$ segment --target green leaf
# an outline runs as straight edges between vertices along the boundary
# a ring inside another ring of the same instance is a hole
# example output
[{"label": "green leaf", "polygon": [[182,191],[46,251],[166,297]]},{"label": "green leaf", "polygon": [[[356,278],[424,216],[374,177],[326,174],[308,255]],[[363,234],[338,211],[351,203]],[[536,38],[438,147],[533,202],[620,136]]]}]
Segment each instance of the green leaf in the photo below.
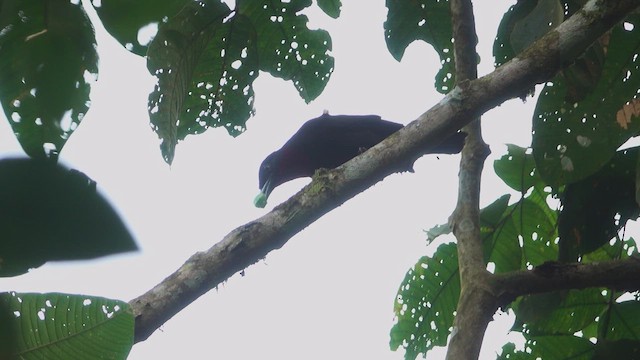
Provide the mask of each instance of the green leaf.
[{"label": "green leaf", "polygon": [[508,153],[494,161],[494,170],[499,177],[510,187],[515,190],[524,193],[530,188],[537,184],[544,185],[535,167],[535,162],[533,158],[531,149],[527,149],[511,144],[507,144],[508,149]]},{"label": "green leaf", "polygon": [[268,72],[272,75],[287,80],[291,80],[301,96],[305,101],[309,102],[319,96],[324,89],[334,69],[334,60],[330,53],[332,47],[330,35],[324,30],[310,30],[307,25],[308,19],[305,15],[301,15],[300,11],[311,5],[311,0],[292,0],[288,2],[275,2],[268,0],[244,0],[238,2],[238,13],[247,16],[253,25],[258,36],[257,50],[260,61],[260,70]]},{"label": "green leaf", "polygon": [[[595,88],[587,95],[576,92],[574,83],[568,83],[566,75],[560,74],[546,85],[538,101],[533,120],[533,148],[537,167],[542,177],[553,187],[578,181],[596,172],[614,156],[616,149],[628,139],[640,132],[640,102],[637,91],[640,86],[640,58],[636,56],[640,49],[640,15],[631,15],[622,23],[615,26],[612,30],[601,75]],[[567,102],[567,98],[583,98],[576,102]]]},{"label": "green leaf", "polygon": [[341,0],[317,0],[317,3],[320,8],[328,15],[334,19],[339,17],[340,15],[341,9],[342,3],[341,5]]},{"label": "green leaf", "polygon": [[601,326],[607,326],[605,333],[608,340],[618,340],[627,339],[639,341],[640,339],[640,323],[634,320],[640,318],[640,302],[636,301],[626,301],[621,303],[615,303],[611,310],[610,320],[608,324],[601,324]]},{"label": "green leaf", "polygon": [[384,25],[387,47],[390,53],[397,61],[401,60],[407,47],[416,40],[421,40],[431,44],[438,53],[442,66],[436,77],[436,90],[444,94],[449,92],[455,84],[455,76],[453,56],[452,27],[449,1],[431,0],[403,1],[395,0],[387,0],[386,5],[388,9],[387,19]]},{"label": "green leaf", "polygon": [[591,252],[608,243],[630,219],[637,219],[640,214],[640,209],[635,200],[636,176],[636,162],[640,153],[638,147],[618,152],[614,158],[598,172],[581,181],[566,186],[562,198],[563,207],[558,220],[558,227],[560,238],[560,261],[569,262],[576,262],[579,256]]},{"label": "green leaf", "polygon": [[500,360],[516,360],[543,359],[566,360],[591,360],[594,353],[594,345],[588,340],[580,337],[569,335],[558,335],[556,336],[537,336],[529,338],[524,344],[526,351],[517,351],[513,345],[507,344],[498,358]]},{"label": "green leaf", "polygon": [[594,356],[591,360],[599,360],[622,359],[636,359],[640,358],[640,341],[626,340],[617,340],[613,341],[605,340],[597,343]]},{"label": "green leaf", "polygon": [[555,212],[549,209],[545,203],[542,207],[540,202],[530,198],[526,198],[521,203],[519,208],[514,211],[511,220],[515,228],[518,235],[522,237],[522,252],[523,268],[530,268],[544,263],[545,262],[557,259],[557,247],[556,242],[557,238],[556,217]]},{"label": "green leaf", "polygon": [[[97,1],[93,0],[92,4],[105,28],[110,34],[128,50],[143,57],[147,51],[148,43],[140,41],[139,33],[149,36],[153,35],[153,30],[160,24],[165,22],[192,0],[165,0],[161,1],[153,0],[138,0],[134,1],[126,0],[103,0]],[[150,33],[144,34],[145,30]]]},{"label": "green leaf", "polygon": [[14,320],[15,316],[12,309],[4,301],[0,301],[0,339],[3,339],[0,342],[0,359],[5,360],[17,360],[17,332]]},{"label": "green leaf", "polygon": [[[252,89],[233,92],[230,87],[253,81],[257,74],[249,70],[231,67],[233,62],[243,60],[238,51],[247,46],[246,56],[250,59],[255,56],[251,42],[251,35],[223,21],[232,11],[224,4],[214,0],[206,2],[191,2],[176,16],[166,23],[160,25],[158,33],[149,47],[147,65],[150,72],[158,77],[158,82],[149,97],[149,111],[152,125],[162,140],[161,147],[164,160],[170,164],[173,160],[178,140],[182,140],[188,133],[199,133],[211,125],[219,126],[223,119],[226,102],[234,103],[243,102],[249,107],[253,97]],[[250,110],[240,114],[242,124],[250,114]],[[236,125],[231,120],[223,124],[232,127]],[[232,99],[225,98],[228,92]]]},{"label": "green leaf", "polygon": [[[501,20],[493,47],[493,52],[495,60],[495,66],[497,67],[512,59],[515,55],[542,35],[580,9],[584,4],[584,0],[565,0],[561,1],[553,0],[547,0],[539,1],[519,1],[514,5],[510,7]],[[563,19],[559,16],[564,14]],[[514,44],[517,50],[514,50]],[[518,30],[514,30],[517,26]]]},{"label": "green leaf", "polygon": [[600,289],[594,288],[583,290],[572,290],[568,292],[556,292],[526,296],[518,301],[514,307],[518,324],[526,323],[526,329],[528,333],[533,335],[544,334],[572,335],[595,322],[605,309],[607,305],[607,298],[603,296]]},{"label": "green leaf", "polygon": [[17,334],[17,356],[21,359],[73,360],[98,359],[126,359],[133,343],[134,318],[127,303],[98,297],[52,293],[45,294],[23,293],[2,293],[0,297],[0,301],[13,312],[13,320]]},{"label": "green leaf", "polygon": [[331,47],[329,34],[322,30],[308,30],[307,18],[297,13],[311,4],[310,0],[295,0],[285,3],[273,3],[269,1],[238,1],[238,9],[234,12],[218,0],[203,0],[188,3],[179,14],[159,26],[158,32],[148,49],[148,70],[158,78],[158,83],[149,97],[149,110],[152,124],[162,140],[161,148],[165,162],[172,163],[177,143],[188,135],[201,133],[210,127],[224,126],[231,135],[236,136],[244,131],[246,121],[253,113],[254,92],[252,85],[261,70],[293,82],[300,94],[307,102],[320,95],[333,70],[333,58],[328,55]]},{"label": "green leaf", "polygon": [[510,34],[509,39],[512,46],[516,53],[519,53],[559,24],[564,20],[564,10],[559,0],[537,0],[537,4],[525,15],[513,23],[513,28]]},{"label": "green leaf", "polygon": [[133,239],[115,211],[96,190],[96,184],[83,174],[43,160],[21,159],[5,159],[0,161],[0,276],[11,276],[18,275],[52,260],[65,260],[88,259],[137,249]]},{"label": "green leaf", "polygon": [[495,273],[517,270],[521,268],[521,250],[516,236],[512,236],[515,232],[515,228],[512,223],[508,220],[513,210],[508,208],[509,195],[504,195],[492,204],[481,210],[480,217],[481,231],[481,235],[483,239],[483,248],[486,263],[493,263],[495,266]]},{"label": "green leaf", "polygon": [[97,57],[94,32],[91,23],[80,5],[60,0],[35,0],[31,1],[5,0],[0,3],[0,54],[0,100],[6,116],[23,149],[29,156],[39,158],[50,156],[56,157],[69,137],[81,122],[89,107],[90,82],[97,77]]},{"label": "green leaf", "polygon": [[555,260],[557,256],[557,248],[556,244],[557,234],[556,224],[557,218],[557,212],[549,207],[546,199],[550,196],[549,189],[537,173],[532,156],[527,149],[521,148],[514,145],[509,145],[507,154],[494,162],[494,167],[498,176],[502,178],[510,187],[527,195],[504,211],[502,217],[496,226],[485,234],[485,256],[491,256],[485,259],[492,262],[496,265],[496,272],[510,271],[530,268],[550,260]]},{"label": "green leaf", "polygon": [[405,350],[405,359],[415,359],[420,353],[424,354],[435,346],[445,346],[452,325],[460,291],[456,246],[455,244],[445,244],[438,247],[432,258],[422,257],[414,267],[407,273],[398,293],[394,307],[397,322],[391,330],[390,348],[396,351],[401,345]]}]

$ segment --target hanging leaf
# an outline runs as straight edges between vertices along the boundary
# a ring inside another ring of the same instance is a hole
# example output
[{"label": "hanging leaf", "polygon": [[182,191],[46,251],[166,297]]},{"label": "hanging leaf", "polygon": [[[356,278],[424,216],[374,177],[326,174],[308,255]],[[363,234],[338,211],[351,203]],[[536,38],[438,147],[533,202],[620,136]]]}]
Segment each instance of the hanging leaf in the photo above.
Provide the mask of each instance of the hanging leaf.
[{"label": "hanging leaf", "polygon": [[309,18],[299,13],[311,5],[311,0],[293,0],[286,2],[275,2],[268,0],[244,0],[238,2],[238,13],[247,17],[251,22],[258,36],[257,50],[260,61],[260,70],[268,72],[272,75],[287,80],[291,80],[302,98],[307,102],[316,98],[324,89],[333,71],[334,61],[330,54],[332,46],[330,35],[325,30],[310,30],[307,25]]},{"label": "hanging leaf", "polygon": [[5,0],[0,3],[0,51],[0,102],[18,140],[25,152],[31,157],[40,158],[49,156],[56,157],[69,137],[81,122],[89,107],[90,84],[97,76],[97,66],[98,58],[95,47],[95,38],[92,26],[81,5],[62,0],[35,0],[31,1]]},{"label": "hanging leaf", "polygon": [[452,27],[449,1],[429,0],[406,1],[394,0],[387,0],[386,5],[388,9],[387,19],[384,24],[385,38],[389,52],[397,61],[401,60],[407,47],[416,40],[424,41],[432,45],[439,55],[442,67],[436,76],[436,90],[444,94],[452,90],[455,83],[452,35]]},{"label": "hanging leaf", "polygon": [[83,174],[43,160],[19,159],[0,159],[0,276],[13,276],[24,273],[49,261],[60,260],[88,259],[137,249],[135,242],[115,211],[96,190],[96,184]]},{"label": "hanging leaf", "polygon": [[159,25],[159,30],[148,50],[148,70],[159,79],[154,91],[149,95],[149,109],[152,125],[162,140],[161,147],[166,163],[172,163],[177,143],[188,135],[201,133],[210,127],[224,126],[231,135],[236,136],[244,131],[246,121],[253,113],[254,90],[253,83],[261,70],[286,80],[291,80],[305,101],[310,101],[318,96],[324,88],[333,70],[333,59],[329,54],[331,47],[329,34],[322,30],[308,30],[306,17],[297,13],[312,4],[310,0],[295,0],[285,3],[265,1],[239,1],[234,12],[218,0],[191,1],[174,17]]}]

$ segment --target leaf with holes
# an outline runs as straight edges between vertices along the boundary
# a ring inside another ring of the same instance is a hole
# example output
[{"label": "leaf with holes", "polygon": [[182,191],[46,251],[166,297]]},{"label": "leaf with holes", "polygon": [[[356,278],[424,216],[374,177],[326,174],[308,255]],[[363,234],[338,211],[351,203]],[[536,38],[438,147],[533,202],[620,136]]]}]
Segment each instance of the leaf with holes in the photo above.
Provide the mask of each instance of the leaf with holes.
[{"label": "leaf with holes", "polygon": [[134,318],[127,303],[98,297],[52,293],[45,294],[25,293],[2,293],[0,297],[0,303],[12,313],[13,327],[16,331],[16,357],[22,359],[74,360],[95,359],[125,359],[133,344],[133,336]]},{"label": "leaf with holes", "polygon": [[384,24],[386,42],[388,50],[397,61],[401,60],[407,47],[416,40],[424,41],[432,45],[439,55],[442,67],[436,76],[435,86],[437,91],[446,94],[452,89],[455,83],[453,56],[452,29],[449,1],[429,0],[407,1],[387,0],[386,5],[388,9],[387,19]]},{"label": "leaf with holes", "polygon": [[92,4],[106,30],[129,51],[138,55],[142,56],[146,55],[148,43],[144,42],[140,35],[147,36],[152,36],[154,27],[157,31],[158,24],[166,22],[188,3],[193,0],[165,0],[161,1],[153,0],[138,0],[134,1],[126,0],[93,0]]},{"label": "leaf with holes", "polygon": [[640,117],[632,105],[640,102],[637,91],[640,86],[640,59],[637,55],[640,49],[640,15],[631,15],[622,23],[613,28],[605,53],[604,68],[597,84],[590,94],[580,94],[583,100],[575,102],[566,102],[567,97],[572,98],[572,86],[567,83],[565,76],[558,75],[546,85],[538,101],[533,120],[533,146],[536,165],[542,177],[553,187],[578,181],[594,173],[603,166],[614,156],[616,149],[628,139],[640,132]]},{"label": "leaf with holes", "polygon": [[608,324],[601,324],[601,326],[608,326],[603,331],[601,328],[601,333],[605,334],[608,340],[621,340],[625,339],[630,340],[640,341],[640,323],[637,321],[629,321],[632,319],[637,319],[640,315],[640,302],[636,301],[626,301],[622,302],[614,302],[612,305],[610,320]]},{"label": "leaf with holes", "polygon": [[309,102],[319,96],[325,87],[333,71],[334,65],[334,60],[330,53],[332,47],[330,35],[325,30],[310,30],[307,25],[308,18],[298,13],[311,5],[311,0],[292,0],[288,2],[276,2],[268,0],[246,0],[238,2],[238,14],[246,16],[254,26],[257,37],[257,47],[260,70],[268,72],[272,75],[287,80],[291,80],[301,96],[305,101]]},{"label": "leaf with holes", "polygon": [[239,133],[253,110],[253,90],[251,85],[257,76],[255,44],[255,34],[244,16],[228,17],[232,11],[224,4],[213,0],[205,2],[192,2],[166,24],[161,24],[158,33],[148,51],[148,70],[158,77],[158,82],[149,97],[149,109],[152,125],[162,140],[161,148],[165,161],[172,163],[177,142],[190,134],[200,133],[210,126],[224,126],[234,135]]},{"label": "leaf with holes", "polygon": [[530,295],[519,299],[513,307],[517,319],[514,327],[520,331],[522,330],[525,323],[527,335],[554,334],[572,335],[577,332],[596,322],[606,308],[608,299],[602,295],[602,290],[597,288],[581,290],[572,290],[568,292],[556,292]]},{"label": "leaf with holes", "polygon": [[511,144],[507,144],[508,149],[508,153],[503,156],[499,159],[494,161],[494,170],[499,177],[510,187],[515,190],[524,193],[534,185],[538,184],[545,187],[535,167],[535,162],[531,153],[531,149],[527,149]]},{"label": "leaf with holes", "polygon": [[235,136],[244,131],[246,121],[253,113],[254,92],[252,85],[260,70],[267,71],[274,75],[293,82],[303,98],[308,101],[317,97],[324,88],[333,69],[333,59],[328,54],[331,46],[328,34],[321,30],[309,30],[306,25],[307,17],[296,14],[312,3],[310,1],[296,0],[275,5],[265,1],[238,2],[237,8],[234,12],[218,0],[204,0],[189,3],[177,16],[162,24],[148,51],[148,70],[158,78],[158,83],[149,97],[149,109],[152,125],[162,140],[161,147],[164,159],[170,164],[173,160],[177,143],[188,135],[201,133],[210,127],[224,126],[231,135]]},{"label": "leaf with holes", "polygon": [[492,262],[495,266],[495,273],[516,270],[520,269],[521,263],[521,250],[517,238],[512,235],[515,233],[515,228],[512,223],[508,220],[513,206],[507,206],[511,195],[504,195],[493,203],[481,210],[480,215],[481,236],[483,240],[483,249],[486,263]]},{"label": "leaf with holes", "polygon": [[453,323],[454,315],[460,292],[460,283],[458,271],[456,244],[445,244],[438,247],[432,258],[422,257],[414,267],[407,273],[396,298],[394,309],[398,321],[391,330],[390,348],[395,351],[401,346],[406,350],[405,359],[415,359],[420,353],[424,354],[435,346],[444,346]]},{"label": "leaf with holes", "polygon": [[554,359],[592,360],[595,346],[587,339],[571,335],[549,335],[545,336],[538,336],[532,337],[524,343],[525,351],[518,351],[512,343],[505,345],[502,352],[498,358],[500,360]]},{"label": "leaf with holes", "polygon": [[81,122],[89,107],[90,84],[97,76],[97,66],[98,58],[95,47],[95,37],[91,23],[81,6],[68,2],[6,0],[0,3],[0,59],[0,101],[15,134],[22,147],[29,156],[41,158],[48,156],[56,157],[69,137]]}]

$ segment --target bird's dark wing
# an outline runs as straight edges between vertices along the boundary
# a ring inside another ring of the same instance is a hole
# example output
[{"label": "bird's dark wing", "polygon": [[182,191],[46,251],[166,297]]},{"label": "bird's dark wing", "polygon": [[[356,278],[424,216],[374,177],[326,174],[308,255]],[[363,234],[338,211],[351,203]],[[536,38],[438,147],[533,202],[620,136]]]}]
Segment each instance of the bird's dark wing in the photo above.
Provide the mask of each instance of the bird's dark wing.
[{"label": "bird's dark wing", "polygon": [[318,118],[307,121],[299,130],[282,148],[285,152],[304,152],[316,168],[334,168],[342,164],[378,143],[403,127],[403,125],[388,121],[382,120],[379,116],[373,115],[354,116],[348,115],[333,116],[325,114]]}]

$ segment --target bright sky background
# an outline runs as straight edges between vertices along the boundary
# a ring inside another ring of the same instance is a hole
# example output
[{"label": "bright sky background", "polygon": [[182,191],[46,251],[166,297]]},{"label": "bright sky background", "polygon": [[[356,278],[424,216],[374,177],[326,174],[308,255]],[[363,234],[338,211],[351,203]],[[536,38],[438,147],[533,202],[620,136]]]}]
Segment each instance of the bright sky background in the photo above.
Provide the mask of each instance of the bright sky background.
[{"label": "bright sky background", "polygon": [[[92,89],[93,106],[60,155],[62,162],[81,171],[97,181],[100,190],[119,211],[137,239],[140,252],[95,261],[49,264],[17,278],[0,279],[0,289],[28,292],[65,292],[109,297],[128,301],[148,290],[180,266],[192,253],[209,248],[233,229],[262,215],[300,189],[309,180],[296,180],[274,190],[266,209],[256,209],[251,202],[258,191],[257,170],[264,157],[278,148],[307,120],[318,116],[326,109],[332,114],[379,114],[385,119],[407,124],[442,98],[433,89],[433,78],[438,69],[438,58],[427,44],[413,43],[400,64],[387,52],[382,31],[387,12],[383,1],[345,1],[340,19],[333,20],[317,10],[308,12],[311,26],[327,29],[332,35],[336,69],[323,95],[307,106],[291,84],[262,73],[255,84],[257,114],[248,123],[248,131],[234,140],[222,129],[211,129],[202,135],[189,137],[179,145],[171,168],[162,161],[157,136],[151,130],[146,109],[147,96],[154,82],[146,69],[144,59],[128,53],[97,24],[98,50],[101,56],[99,81]],[[204,296],[166,324],[148,340],[134,346],[129,359],[189,359],[220,358],[230,360],[263,359],[403,359],[403,351],[391,352],[388,345],[395,294],[407,270],[423,255],[434,252],[436,245],[426,247],[424,229],[446,221],[455,206],[459,156],[427,156],[417,161],[414,174],[393,175],[314,223],[264,260]],[[530,119],[535,102],[512,101],[487,114],[484,118],[484,136],[494,152],[486,164],[482,201],[484,206],[509,190],[493,174],[492,161],[505,153],[505,142],[526,146],[530,141]],[[514,1],[475,2],[482,75],[492,71],[491,47],[501,16]],[[490,327],[481,359],[494,359],[510,324],[504,315],[499,326]],[[6,120],[0,121],[0,156],[22,153]],[[444,359],[444,351],[433,351],[429,359]]]}]

